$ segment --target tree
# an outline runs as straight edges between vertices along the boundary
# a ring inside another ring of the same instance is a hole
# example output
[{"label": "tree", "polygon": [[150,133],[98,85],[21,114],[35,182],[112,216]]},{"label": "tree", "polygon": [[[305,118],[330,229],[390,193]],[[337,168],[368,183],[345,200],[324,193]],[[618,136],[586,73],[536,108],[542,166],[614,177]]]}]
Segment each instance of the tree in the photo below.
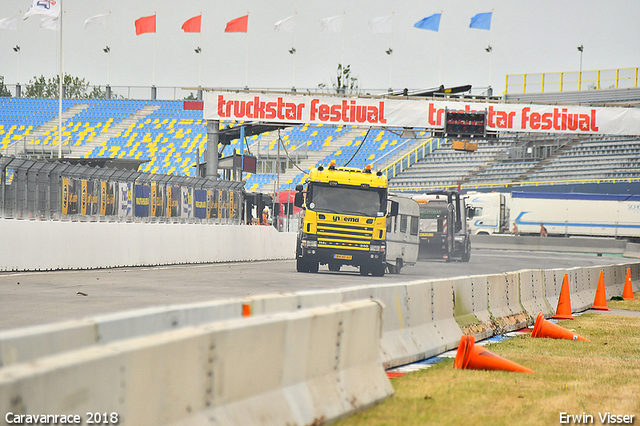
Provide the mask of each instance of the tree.
[{"label": "tree", "polygon": [[5,85],[4,82],[4,76],[0,76],[0,97],[12,97],[11,93]]},{"label": "tree", "polygon": [[[334,81],[332,78],[332,86],[336,93],[341,94],[350,93],[348,94],[358,93],[359,86],[358,85],[358,79],[352,76],[351,72],[350,65],[344,66],[344,68],[342,64],[338,64],[336,71],[336,77]],[[322,83],[317,86],[322,89],[327,88],[326,84]]]},{"label": "tree", "polygon": [[[80,78],[65,74],[63,79],[64,85],[64,94],[65,98],[82,99],[105,99],[106,95],[104,91],[98,86],[90,88],[90,83]],[[59,94],[59,76],[47,79],[42,75],[39,77],[34,77],[26,87],[24,96],[28,98],[58,98]]]}]

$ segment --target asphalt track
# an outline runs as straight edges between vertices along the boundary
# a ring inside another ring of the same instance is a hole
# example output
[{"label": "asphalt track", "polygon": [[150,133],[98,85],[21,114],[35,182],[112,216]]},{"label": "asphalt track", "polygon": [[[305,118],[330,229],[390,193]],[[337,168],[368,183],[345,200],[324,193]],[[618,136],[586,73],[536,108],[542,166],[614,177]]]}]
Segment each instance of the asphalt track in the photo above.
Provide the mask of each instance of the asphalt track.
[{"label": "asphalt track", "polygon": [[369,284],[396,283],[433,278],[450,278],[460,276],[498,273],[529,269],[546,269],[606,265],[625,262],[625,258],[574,254],[488,250],[473,250],[470,262],[419,261],[415,266],[406,266],[398,276],[388,274],[383,277],[361,277],[355,268],[344,268],[339,272],[330,272],[324,265],[317,274],[299,273],[295,272],[295,261],[271,261],[106,269],[96,270],[11,273],[0,273],[0,330],[80,318],[100,314],[160,305],[197,302],[234,297],[315,289],[328,289]]}]

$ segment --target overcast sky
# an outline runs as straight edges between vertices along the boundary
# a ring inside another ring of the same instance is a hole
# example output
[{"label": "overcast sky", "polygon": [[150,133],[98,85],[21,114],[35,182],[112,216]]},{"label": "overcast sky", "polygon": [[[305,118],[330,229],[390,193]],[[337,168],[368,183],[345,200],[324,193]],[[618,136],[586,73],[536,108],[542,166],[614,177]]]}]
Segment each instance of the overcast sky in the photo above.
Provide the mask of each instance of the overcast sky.
[{"label": "overcast sky", "polygon": [[[448,87],[470,84],[477,88],[493,85],[495,94],[504,90],[505,74],[576,71],[580,68],[580,53],[576,46],[584,45],[582,70],[640,67],[640,0],[451,0],[443,1],[391,0],[185,0],[181,1],[113,0],[63,0],[63,46],[66,72],[86,79],[92,84],[105,85],[107,81],[107,56],[102,50],[108,43],[111,48],[111,86],[151,86],[153,77],[154,37],[156,45],[156,86],[198,86],[198,56],[193,49],[202,46],[202,85],[206,87],[244,87],[246,79],[250,88],[290,88],[294,82],[294,57],[287,51],[295,45],[295,87],[311,88],[323,83],[330,85],[337,65],[341,60],[350,65],[362,88],[371,90],[436,87],[441,83]],[[24,84],[37,75],[52,77],[58,73],[57,32],[40,28],[40,17],[35,16],[19,23],[19,31],[0,30],[0,73],[10,85],[18,81],[18,56],[11,48],[20,44],[20,82]],[[0,19],[26,13],[31,0],[0,0]],[[375,34],[368,31],[370,19],[392,14],[394,18],[392,34]],[[84,19],[111,11],[110,31],[84,30]],[[157,34],[135,35],[134,20],[157,13]],[[442,15],[439,32],[415,29],[412,25],[423,18],[439,11]],[[343,33],[320,32],[320,19],[343,14]],[[226,22],[249,13],[248,33],[224,33]],[[474,14],[492,11],[491,31],[468,28]],[[181,31],[183,22],[202,12],[202,35]],[[295,33],[274,32],[274,23],[296,13]],[[493,49],[491,55],[484,50],[489,44]],[[384,52],[392,46],[392,57]]]}]

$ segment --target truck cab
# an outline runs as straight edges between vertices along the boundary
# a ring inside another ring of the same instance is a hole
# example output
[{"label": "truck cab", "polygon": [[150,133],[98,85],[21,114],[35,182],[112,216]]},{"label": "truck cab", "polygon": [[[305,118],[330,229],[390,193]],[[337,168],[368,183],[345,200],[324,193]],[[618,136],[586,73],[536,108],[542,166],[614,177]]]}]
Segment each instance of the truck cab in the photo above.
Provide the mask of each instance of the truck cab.
[{"label": "truck cab", "polygon": [[386,223],[388,213],[392,215],[397,214],[397,203],[390,203],[391,212],[387,212],[387,177],[380,172],[372,173],[370,166],[363,170],[352,168],[338,168],[333,161],[327,168],[321,166],[310,171],[306,186],[297,185],[294,206],[303,208],[303,216],[297,240],[296,255],[298,272],[317,272],[320,265],[327,265],[330,271],[339,271],[343,264],[358,267],[361,275],[384,276],[386,269]]},{"label": "truck cab", "polygon": [[466,208],[464,200],[457,191],[432,191],[412,197],[420,206],[420,227],[419,231],[420,243],[419,257],[426,259],[443,259],[447,261],[455,260],[465,262],[470,261],[471,251],[470,234],[467,224],[467,217],[472,216],[474,212]]}]

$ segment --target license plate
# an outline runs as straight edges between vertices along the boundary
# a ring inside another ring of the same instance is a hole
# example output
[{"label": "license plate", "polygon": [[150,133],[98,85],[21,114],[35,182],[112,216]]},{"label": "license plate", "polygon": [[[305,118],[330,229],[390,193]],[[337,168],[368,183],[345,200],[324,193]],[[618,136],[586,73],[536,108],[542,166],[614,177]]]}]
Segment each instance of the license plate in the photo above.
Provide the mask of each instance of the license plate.
[{"label": "license plate", "polygon": [[432,233],[424,233],[424,232],[419,234],[420,237],[432,237],[435,235]]},{"label": "license plate", "polygon": [[334,254],[333,258],[335,259],[352,260],[352,255]]}]

